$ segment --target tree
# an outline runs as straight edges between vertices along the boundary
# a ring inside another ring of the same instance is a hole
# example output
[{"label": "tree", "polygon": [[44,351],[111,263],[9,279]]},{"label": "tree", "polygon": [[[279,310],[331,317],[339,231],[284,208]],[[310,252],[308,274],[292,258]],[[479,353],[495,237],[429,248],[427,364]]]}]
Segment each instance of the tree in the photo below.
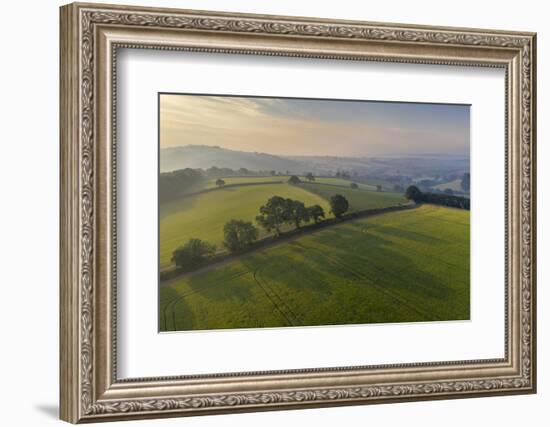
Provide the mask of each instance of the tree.
[{"label": "tree", "polygon": [[246,248],[251,245],[258,238],[258,229],[250,222],[232,219],[224,225],[224,241],[223,243],[226,248],[232,252],[235,252]]},{"label": "tree", "polygon": [[163,202],[171,200],[177,197],[181,194],[181,188],[190,187],[201,181],[205,178],[204,172],[199,169],[192,169],[188,168],[159,174],[159,200]]},{"label": "tree", "polygon": [[353,182],[350,185],[351,188],[354,189],[358,189],[359,187],[357,183]]},{"label": "tree", "polygon": [[469,192],[470,190],[470,173],[465,173],[462,178],[461,181],[461,187],[465,192]]},{"label": "tree", "polygon": [[225,185],[225,181],[222,179],[220,178],[216,180],[215,184],[219,187],[221,187]]},{"label": "tree", "polygon": [[289,178],[288,183],[291,184],[296,185],[301,183],[301,181],[298,176],[294,175],[293,175]]},{"label": "tree", "polygon": [[421,199],[422,193],[419,189],[419,188],[413,185],[411,185],[406,189],[405,196],[408,200],[418,201]]},{"label": "tree", "polygon": [[184,269],[188,269],[196,267],[202,264],[208,256],[212,255],[215,251],[215,246],[209,243],[196,238],[191,238],[184,245],[177,248],[173,253],[171,260],[178,267]]},{"label": "tree", "polygon": [[294,224],[296,228],[300,228],[300,224],[303,222],[310,222],[310,214],[309,210],[305,207],[304,203],[298,200],[286,199],[286,201],[288,208],[288,217],[287,222]]},{"label": "tree", "polygon": [[377,186],[376,184],[376,188],[378,192],[381,192],[382,190],[382,186],[378,184]]},{"label": "tree", "polygon": [[260,215],[256,216],[256,220],[260,226],[264,228],[268,232],[275,231],[276,235],[281,236],[280,228],[284,223],[288,222],[289,212],[288,204],[285,199],[279,196],[273,196],[268,200],[266,204],[260,207]]},{"label": "tree", "polygon": [[310,217],[313,218],[314,222],[317,223],[319,222],[320,218],[325,218],[325,213],[323,208],[319,205],[315,205],[308,207]]},{"label": "tree", "polygon": [[453,195],[454,193],[454,191],[450,188],[446,188],[444,191],[445,194]]},{"label": "tree", "polygon": [[339,218],[347,211],[349,207],[349,203],[345,197],[339,194],[332,196],[330,200],[330,204],[332,213],[338,218]]},{"label": "tree", "polygon": [[249,174],[249,170],[246,168],[240,168],[238,171],[239,174],[241,175],[245,175]]},{"label": "tree", "polygon": [[276,175],[276,171],[275,170],[271,170],[270,172],[271,176],[275,176]]},{"label": "tree", "polygon": [[401,192],[403,191],[403,187],[401,185],[397,184],[395,184],[394,187],[394,191],[397,192]]},{"label": "tree", "polygon": [[207,175],[211,177],[221,176],[219,175],[222,173],[220,169],[218,167],[212,166],[206,170]]},{"label": "tree", "polygon": [[306,179],[311,182],[311,181],[315,181],[315,179],[314,175],[310,172],[309,171],[306,175]]}]

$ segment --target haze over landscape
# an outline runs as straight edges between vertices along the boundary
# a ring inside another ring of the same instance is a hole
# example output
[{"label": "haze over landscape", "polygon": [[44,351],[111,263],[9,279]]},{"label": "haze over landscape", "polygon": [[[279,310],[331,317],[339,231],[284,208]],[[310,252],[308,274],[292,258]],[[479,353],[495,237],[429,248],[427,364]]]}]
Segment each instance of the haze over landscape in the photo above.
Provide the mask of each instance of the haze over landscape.
[{"label": "haze over landscape", "polygon": [[161,94],[159,100],[160,134],[158,195],[159,209],[159,331],[170,331],[426,321],[464,320],[470,318],[469,264],[470,206],[469,106],[456,105]]},{"label": "haze over landscape", "polygon": [[160,148],[190,145],[210,145],[237,151],[266,153],[274,155],[299,156],[378,157],[383,156],[469,156],[469,105],[431,104],[387,102],[324,100],[198,95],[160,94]]}]

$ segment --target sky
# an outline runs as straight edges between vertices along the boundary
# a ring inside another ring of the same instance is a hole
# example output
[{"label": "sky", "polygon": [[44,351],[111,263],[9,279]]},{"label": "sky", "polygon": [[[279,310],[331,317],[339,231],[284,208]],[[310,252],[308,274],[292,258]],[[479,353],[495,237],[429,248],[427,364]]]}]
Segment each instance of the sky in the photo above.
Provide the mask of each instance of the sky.
[{"label": "sky", "polygon": [[357,157],[413,155],[454,155],[467,156],[469,152],[470,128],[470,107],[465,105],[406,103],[286,98],[274,98],[198,95],[160,94],[160,148],[189,145],[212,145],[234,150],[267,153],[277,155],[291,155]]}]

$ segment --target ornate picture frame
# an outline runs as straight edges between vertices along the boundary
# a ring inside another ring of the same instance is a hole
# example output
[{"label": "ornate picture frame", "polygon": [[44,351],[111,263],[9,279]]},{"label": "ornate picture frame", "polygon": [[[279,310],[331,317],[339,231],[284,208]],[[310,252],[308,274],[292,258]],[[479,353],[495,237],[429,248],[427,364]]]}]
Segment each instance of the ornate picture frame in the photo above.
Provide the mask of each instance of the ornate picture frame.
[{"label": "ornate picture frame", "polygon": [[[61,148],[60,349],[61,419],[72,423],[269,410],[531,393],[536,392],[536,114],[536,35],[531,33],[299,18],[76,3],[61,7],[60,122]],[[116,66],[118,48],[173,50],[329,59],[382,61],[421,64],[465,65],[504,68],[506,75],[505,103],[506,107],[506,222],[505,226],[506,256],[505,358],[500,359],[331,368],[162,378],[117,379],[116,347],[116,149]]]}]

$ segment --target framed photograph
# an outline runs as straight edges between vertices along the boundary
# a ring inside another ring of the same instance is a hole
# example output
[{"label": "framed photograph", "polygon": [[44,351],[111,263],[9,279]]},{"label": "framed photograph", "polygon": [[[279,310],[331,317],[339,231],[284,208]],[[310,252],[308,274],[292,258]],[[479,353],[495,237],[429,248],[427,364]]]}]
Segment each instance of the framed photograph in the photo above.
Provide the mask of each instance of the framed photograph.
[{"label": "framed photograph", "polygon": [[61,314],[61,418],[71,423],[529,393],[536,392],[536,232],[535,131],[536,38],[534,33],[420,26],[73,3],[61,8]]}]

